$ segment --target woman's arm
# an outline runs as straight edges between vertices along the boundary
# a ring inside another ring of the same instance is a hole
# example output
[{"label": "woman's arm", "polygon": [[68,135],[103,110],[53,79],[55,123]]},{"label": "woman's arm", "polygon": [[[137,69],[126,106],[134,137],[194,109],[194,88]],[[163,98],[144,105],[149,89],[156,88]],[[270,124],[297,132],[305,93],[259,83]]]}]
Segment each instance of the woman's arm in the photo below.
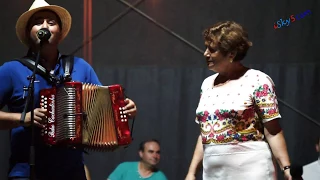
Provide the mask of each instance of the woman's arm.
[{"label": "woman's arm", "polygon": [[[287,150],[286,143],[284,137],[283,132],[278,121],[278,119],[275,119],[264,123],[264,133],[267,140],[273,153],[273,154],[277,161],[281,169],[282,169],[286,166],[290,166],[290,162],[289,157]],[[290,173],[290,169],[284,171],[286,179],[290,179],[291,178]]]},{"label": "woman's arm", "polygon": [[84,165],[85,173],[86,177],[86,180],[91,180],[91,179],[90,175],[89,170],[85,164]]},{"label": "woman's arm", "polygon": [[198,167],[203,158],[203,147],[201,135],[199,135],[195,149],[191,163],[189,167],[188,173],[186,179],[187,180],[191,179],[195,179],[195,176],[197,172]]}]

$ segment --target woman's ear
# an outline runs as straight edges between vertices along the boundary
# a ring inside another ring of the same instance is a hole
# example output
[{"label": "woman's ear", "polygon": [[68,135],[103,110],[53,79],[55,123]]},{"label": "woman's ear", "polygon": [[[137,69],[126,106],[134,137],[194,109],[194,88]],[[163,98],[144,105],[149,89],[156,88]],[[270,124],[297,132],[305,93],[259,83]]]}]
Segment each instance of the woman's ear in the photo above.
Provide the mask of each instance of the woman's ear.
[{"label": "woman's ear", "polygon": [[229,59],[234,59],[236,57],[237,53],[236,49],[235,51],[231,51],[228,56],[229,56]]}]

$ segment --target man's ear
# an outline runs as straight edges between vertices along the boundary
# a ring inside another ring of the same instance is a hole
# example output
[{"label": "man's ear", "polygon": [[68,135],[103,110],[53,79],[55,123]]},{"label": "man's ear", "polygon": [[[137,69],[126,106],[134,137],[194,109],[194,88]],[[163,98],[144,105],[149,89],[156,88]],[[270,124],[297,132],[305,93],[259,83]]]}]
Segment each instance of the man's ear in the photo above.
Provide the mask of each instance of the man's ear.
[{"label": "man's ear", "polygon": [[140,149],[139,154],[140,158],[142,158],[142,151]]},{"label": "man's ear", "polygon": [[316,151],[319,152],[320,152],[320,145],[318,143],[316,146]]}]

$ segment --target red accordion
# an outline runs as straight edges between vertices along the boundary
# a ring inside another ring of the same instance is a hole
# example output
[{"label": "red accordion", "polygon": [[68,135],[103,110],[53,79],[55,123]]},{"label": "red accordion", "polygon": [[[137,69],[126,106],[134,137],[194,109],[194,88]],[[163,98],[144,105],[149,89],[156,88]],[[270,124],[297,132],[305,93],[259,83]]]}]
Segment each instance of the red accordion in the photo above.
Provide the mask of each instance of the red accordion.
[{"label": "red accordion", "polygon": [[78,146],[94,150],[113,150],[121,146],[128,146],[132,141],[127,117],[123,112],[123,107],[125,106],[123,89],[120,85],[102,86],[80,83],[82,82],[66,82],[61,86],[48,89],[44,89],[40,91],[40,106],[47,109],[45,128],[41,131],[45,142],[50,145],[68,145],[76,147]]}]

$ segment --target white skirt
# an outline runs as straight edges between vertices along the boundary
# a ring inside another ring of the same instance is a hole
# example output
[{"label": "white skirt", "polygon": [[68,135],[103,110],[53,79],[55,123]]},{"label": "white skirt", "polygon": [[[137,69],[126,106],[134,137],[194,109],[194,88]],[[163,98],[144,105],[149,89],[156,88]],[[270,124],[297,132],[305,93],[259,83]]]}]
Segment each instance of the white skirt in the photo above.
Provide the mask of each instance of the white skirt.
[{"label": "white skirt", "polygon": [[272,157],[271,151],[267,143],[263,141],[250,141],[236,144],[218,145],[204,145],[203,170],[203,180],[276,180],[275,168]]}]

